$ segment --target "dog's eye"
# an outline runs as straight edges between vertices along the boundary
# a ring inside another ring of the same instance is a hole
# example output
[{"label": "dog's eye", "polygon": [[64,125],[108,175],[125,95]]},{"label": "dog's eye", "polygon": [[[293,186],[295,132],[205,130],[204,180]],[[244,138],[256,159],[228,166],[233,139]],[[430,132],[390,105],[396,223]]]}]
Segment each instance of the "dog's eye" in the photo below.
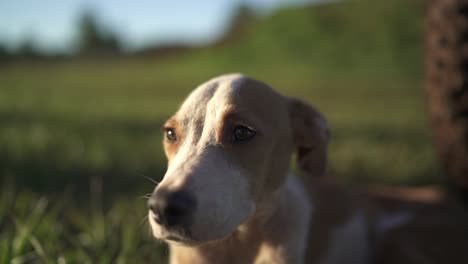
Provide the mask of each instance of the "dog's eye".
[{"label": "dog's eye", "polygon": [[171,142],[175,142],[177,139],[177,137],[175,129],[171,128],[166,128],[165,131],[165,135],[167,140]]},{"label": "dog's eye", "polygon": [[245,126],[238,126],[234,129],[233,133],[233,137],[234,141],[246,141],[251,139],[255,136],[256,132],[253,130]]}]

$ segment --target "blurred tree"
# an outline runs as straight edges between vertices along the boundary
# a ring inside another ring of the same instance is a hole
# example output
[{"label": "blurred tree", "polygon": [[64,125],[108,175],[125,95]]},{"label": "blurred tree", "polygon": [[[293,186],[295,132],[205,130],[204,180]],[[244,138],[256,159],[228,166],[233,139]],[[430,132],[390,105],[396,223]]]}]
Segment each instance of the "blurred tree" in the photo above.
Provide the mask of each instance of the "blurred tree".
[{"label": "blurred tree", "polygon": [[19,46],[18,50],[17,50],[15,55],[23,58],[30,59],[37,58],[41,56],[41,54],[38,50],[33,37],[31,36],[33,35],[28,35],[22,42]]},{"label": "blurred tree", "polygon": [[233,20],[233,24],[238,23],[244,23],[248,22],[255,17],[255,14],[253,10],[245,3],[241,4],[240,4],[236,11],[234,13]]},{"label": "blurred tree", "polygon": [[468,204],[468,52],[468,0],[431,0],[427,9],[426,20],[426,83],[425,88],[433,133],[434,142],[443,167],[448,177],[449,183],[461,191],[466,204]]},{"label": "blurred tree", "polygon": [[2,62],[8,60],[10,58],[10,54],[8,50],[6,45],[2,43],[0,43],[0,62]]},{"label": "blurred tree", "polygon": [[234,11],[231,19],[227,29],[223,36],[215,45],[224,45],[240,39],[248,28],[256,18],[254,11],[245,3],[241,3]]},{"label": "blurred tree", "polygon": [[79,30],[79,53],[87,55],[101,55],[116,54],[120,52],[120,42],[118,36],[109,29],[104,29],[99,23],[97,18],[95,14],[92,10],[88,9],[82,13],[78,24]]}]

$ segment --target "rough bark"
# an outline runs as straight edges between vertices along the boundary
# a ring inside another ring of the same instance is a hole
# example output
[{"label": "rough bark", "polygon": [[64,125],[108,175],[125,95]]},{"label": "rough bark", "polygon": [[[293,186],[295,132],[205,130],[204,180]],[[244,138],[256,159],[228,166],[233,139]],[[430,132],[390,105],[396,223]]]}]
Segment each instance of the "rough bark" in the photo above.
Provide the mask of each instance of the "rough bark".
[{"label": "rough bark", "polygon": [[462,191],[467,200],[468,186],[468,0],[432,0],[428,2],[426,17],[426,77],[425,90],[435,146],[443,168],[448,180],[449,184]]}]

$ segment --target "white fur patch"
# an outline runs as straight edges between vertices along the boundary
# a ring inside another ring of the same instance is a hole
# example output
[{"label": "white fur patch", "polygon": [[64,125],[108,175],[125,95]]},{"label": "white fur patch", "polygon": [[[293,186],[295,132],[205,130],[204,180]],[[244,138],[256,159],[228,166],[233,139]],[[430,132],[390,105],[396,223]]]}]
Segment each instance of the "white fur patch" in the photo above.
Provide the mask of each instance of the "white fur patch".
[{"label": "white fur patch", "polygon": [[[309,231],[309,223],[313,209],[303,185],[296,177],[291,174],[289,174],[284,187],[279,194],[281,198],[280,204],[275,204],[275,206],[283,207],[282,210],[287,210],[288,214],[289,224],[288,231],[283,235],[284,243],[279,248],[277,245],[265,243],[260,247],[259,252],[254,262],[255,264],[278,263],[289,263],[300,264],[304,263],[305,252],[307,244],[307,239]],[[277,226],[274,228],[283,228],[283,226]],[[285,231],[278,230],[280,233]]]},{"label": "white fur patch", "polygon": [[295,223],[297,227],[295,237],[296,238],[289,242],[289,250],[296,253],[298,263],[302,263],[305,256],[306,249],[309,230],[310,226],[309,224],[312,216],[313,210],[313,206],[310,202],[303,185],[295,175],[289,174],[286,184],[291,193],[293,202],[295,203],[295,207],[298,208],[297,214],[297,223]]}]

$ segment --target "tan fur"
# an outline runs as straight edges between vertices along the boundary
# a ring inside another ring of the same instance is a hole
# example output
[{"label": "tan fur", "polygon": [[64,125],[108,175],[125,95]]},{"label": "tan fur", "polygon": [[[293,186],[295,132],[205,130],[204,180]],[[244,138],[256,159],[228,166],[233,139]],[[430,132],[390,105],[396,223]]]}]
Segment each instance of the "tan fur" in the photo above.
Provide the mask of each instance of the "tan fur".
[{"label": "tan fur", "polygon": [[[413,220],[420,219],[396,210],[388,210],[375,195],[364,192],[360,195],[343,185],[318,177],[325,174],[329,131],[325,118],[317,109],[298,99],[284,97],[262,82],[237,74],[231,74],[212,79],[195,89],[165,126],[178,132],[176,142],[165,140],[164,146],[168,161],[168,171],[154,192],[163,190],[172,192],[183,190],[194,194],[198,205],[193,215],[193,222],[182,230],[171,230],[157,224],[151,211],[149,217],[154,236],[169,243],[171,253],[170,260],[171,264],[186,263],[335,263],[367,263],[387,257],[387,249],[395,250],[398,244],[393,241],[405,227],[414,225]],[[233,129],[240,125],[249,127],[256,132],[254,139],[244,142],[233,142]],[[293,151],[297,152],[298,167],[303,173],[304,182],[288,172]],[[403,253],[399,255],[405,257],[415,258],[412,254]]]},{"label": "tan fur", "polygon": [[166,138],[163,142],[165,153],[168,158],[169,162],[172,158],[177,152],[177,151],[182,143],[182,141],[184,137],[184,132],[182,128],[179,125],[176,119],[171,118],[165,123],[164,128],[174,128],[178,131],[179,135],[180,133],[178,141],[174,143],[167,142]]}]

